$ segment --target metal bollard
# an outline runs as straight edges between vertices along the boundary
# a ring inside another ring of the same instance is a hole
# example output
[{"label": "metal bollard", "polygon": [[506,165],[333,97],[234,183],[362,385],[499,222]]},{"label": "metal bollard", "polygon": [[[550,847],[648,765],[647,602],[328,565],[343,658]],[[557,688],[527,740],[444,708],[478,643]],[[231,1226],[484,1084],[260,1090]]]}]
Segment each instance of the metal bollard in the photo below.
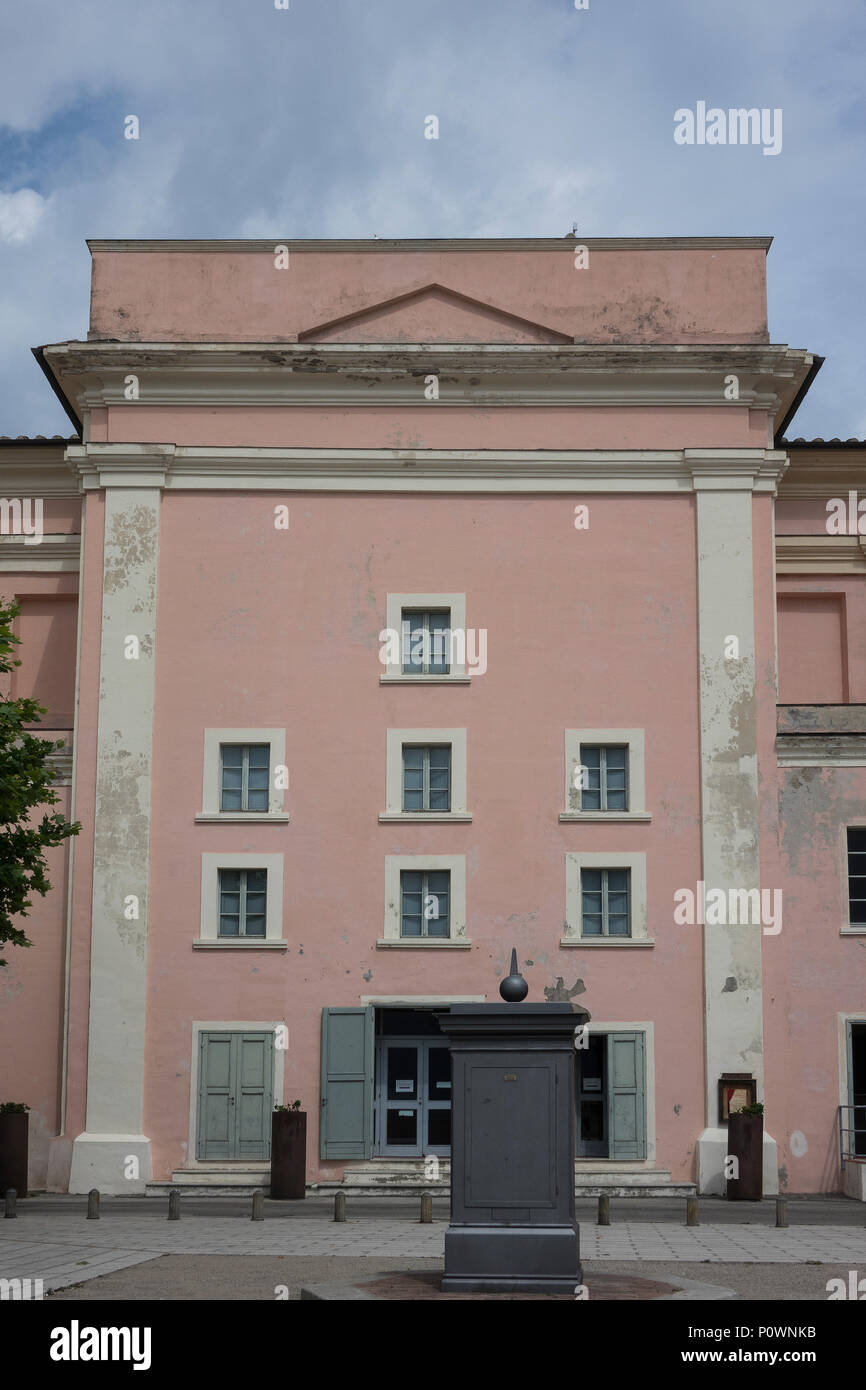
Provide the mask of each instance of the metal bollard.
[{"label": "metal bollard", "polygon": [[598,1209],[597,1224],[600,1226],[610,1226],[610,1198],[608,1194],[599,1195],[598,1202]]},{"label": "metal bollard", "polygon": [[788,1219],[788,1213],[787,1198],[779,1195],[776,1199],[776,1228],[787,1228],[789,1224]]},{"label": "metal bollard", "polygon": [[88,1196],[87,1219],[99,1219],[100,1215],[99,1205],[100,1201],[100,1194],[99,1190],[94,1188],[89,1191]]},{"label": "metal bollard", "polygon": [[252,1198],[252,1202],[251,1221],[264,1221],[264,1210],[263,1206],[264,1198],[264,1192],[260,1189],[254,1192]]},{"label": "metal bollard", "polygon": [[169,1198],[168,1220],[180,1220],[180,1191],[176,1188],[170,1189]]},{"label": "metal bollard", "polygon": [[5,1194],[5,1211],[4,1215],[6,1219],[14,1218],[17,1216],[16,1207],[17,1191],[13,1188],[9,1188]]},{"label": "metal bollard", "polygon": [[431,1224],[433,1219],[432,1194],[428,1192],[421,1193],[420,1208],[420,1223],[425,1224]]},{"label": "metal bollard", "polygon": [[699,1210],[697,1197],[687,1197],[686,1226],[699,1226]]},{"label": "metal bollard", "polygon": [[334,1216],[334,1222],[346,1222],[346,1195],[343,1191],[335,1193]]}]

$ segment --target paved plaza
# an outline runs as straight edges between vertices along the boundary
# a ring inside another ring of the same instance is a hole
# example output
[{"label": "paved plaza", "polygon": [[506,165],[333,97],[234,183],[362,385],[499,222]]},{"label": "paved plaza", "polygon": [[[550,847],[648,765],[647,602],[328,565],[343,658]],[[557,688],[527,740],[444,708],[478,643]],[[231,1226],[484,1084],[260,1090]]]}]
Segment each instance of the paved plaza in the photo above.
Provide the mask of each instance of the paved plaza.
[{"label": "paved plaza", "polygon": [[[178,1221],[166,1220],[167,1204],[159,1199],[103,1199],[100,1220],[86,1220],[86,1205],[80,1198],[33,1198],[20,1202],[15,1220],[0,1220],[0,1277],[41,1279],[46,1293],[166,1257],[226,1256],[300,1260],[370,1260],[372,1273],[384,1268],[428,1267],[443,1257],[448,1210],[446,1201],[436,1201],[432,1225],[418,1222],[418,1202],[407,1198],[385,1201],[350,1200],[347,1222],[333,1222],[333,1199],[318,1196],[303,1203],[265,1203],[265,1220],[252,1222],[248,1202],[190,1199]],[[702,1203],[700,1226],[684,1225],[684,1202],[621,1204],[629,1219],[618,1219],[618,1204],[612,1204],[612,1225],[597,1227],[592,1203],[582,1203],[579,1215],[582,1258],[597,1268],[625,1264],[837,1265],[866,1272],[866,1234],[862,1208],[853,1202],[791,1199],[789,1228],[775,1229],[772,1203],[750,1204]]]}]

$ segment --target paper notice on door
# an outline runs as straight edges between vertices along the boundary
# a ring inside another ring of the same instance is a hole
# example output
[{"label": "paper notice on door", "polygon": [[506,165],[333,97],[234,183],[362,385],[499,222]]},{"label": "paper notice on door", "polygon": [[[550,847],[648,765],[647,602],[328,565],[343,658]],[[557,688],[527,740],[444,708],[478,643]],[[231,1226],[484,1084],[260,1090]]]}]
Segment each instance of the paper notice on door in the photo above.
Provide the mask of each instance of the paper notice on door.
[{"label": "paper notice on door", "polygon": [[396,1080],[395,1085],[395,1089],[396,1093],[406,1093],[411,1094],[414,1090],[414,1082],[411,1080]]},{"label": "paper notice on door", "polygon": [[411,1110],[398,1110],[398,1116],[401,1117],[412,1118],[415,1113]]}]

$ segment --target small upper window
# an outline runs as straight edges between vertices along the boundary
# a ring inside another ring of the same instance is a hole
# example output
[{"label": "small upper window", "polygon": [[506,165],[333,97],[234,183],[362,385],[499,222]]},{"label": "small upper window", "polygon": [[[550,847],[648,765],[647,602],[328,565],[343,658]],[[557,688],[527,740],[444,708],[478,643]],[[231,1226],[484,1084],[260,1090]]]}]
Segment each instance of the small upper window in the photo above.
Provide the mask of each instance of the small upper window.
[{"label": "small upper window", "polygon": [[581,744],[580,755],[582,768],[581,807],[582,811],[628,811],[628,745],[589,745]]},{"label": "small upper window", "polygon": [[450,672],[450,610],[416,610],[402,609],[402,669],[404,674],[444,675]]},{"label": "small upper window", "polygon": [[451,808],[450,784],[451,778],[451,746],[425,746],[403,745],[403,792],[402,809],[408,812],[449,812]]},{"label": "small upper window", "polygon": [[847,832],[849,915],[849,921],[852,926],[866,926],[866,827],[848,827]]},{"label": "small upper window", "polygon": [[267,869],[219,869],[219,937],[253,937],[266,938]]},{"label": "small upper window", "polygon": [[581,868],[581,903],[582,935],[591,937],[608,936],[628,937],[631,933],[630,916],[630,869],[597,869]]},{"label": "small upper window", "polygon": [[232,745],[221,745],[221,811],[250,812],[268,812],[269,788],[270,747],[266,744]]}]

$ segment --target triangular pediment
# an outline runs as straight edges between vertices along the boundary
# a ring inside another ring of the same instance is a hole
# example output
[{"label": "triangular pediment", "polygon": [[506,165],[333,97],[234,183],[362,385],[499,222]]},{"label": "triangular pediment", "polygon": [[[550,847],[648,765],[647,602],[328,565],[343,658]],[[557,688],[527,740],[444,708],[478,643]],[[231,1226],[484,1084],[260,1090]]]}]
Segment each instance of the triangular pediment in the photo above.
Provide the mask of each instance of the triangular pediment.
[{"label": "triangular pediment", "polygon": [[374,343],[504,343],[510,344],[571,343],[573,339],[547,326],[512,314],[498,307],[463,294],[436,283],[432,283],[408,293],[374,304],[332,321],[312,327],[299,334],[299,342]]}]

